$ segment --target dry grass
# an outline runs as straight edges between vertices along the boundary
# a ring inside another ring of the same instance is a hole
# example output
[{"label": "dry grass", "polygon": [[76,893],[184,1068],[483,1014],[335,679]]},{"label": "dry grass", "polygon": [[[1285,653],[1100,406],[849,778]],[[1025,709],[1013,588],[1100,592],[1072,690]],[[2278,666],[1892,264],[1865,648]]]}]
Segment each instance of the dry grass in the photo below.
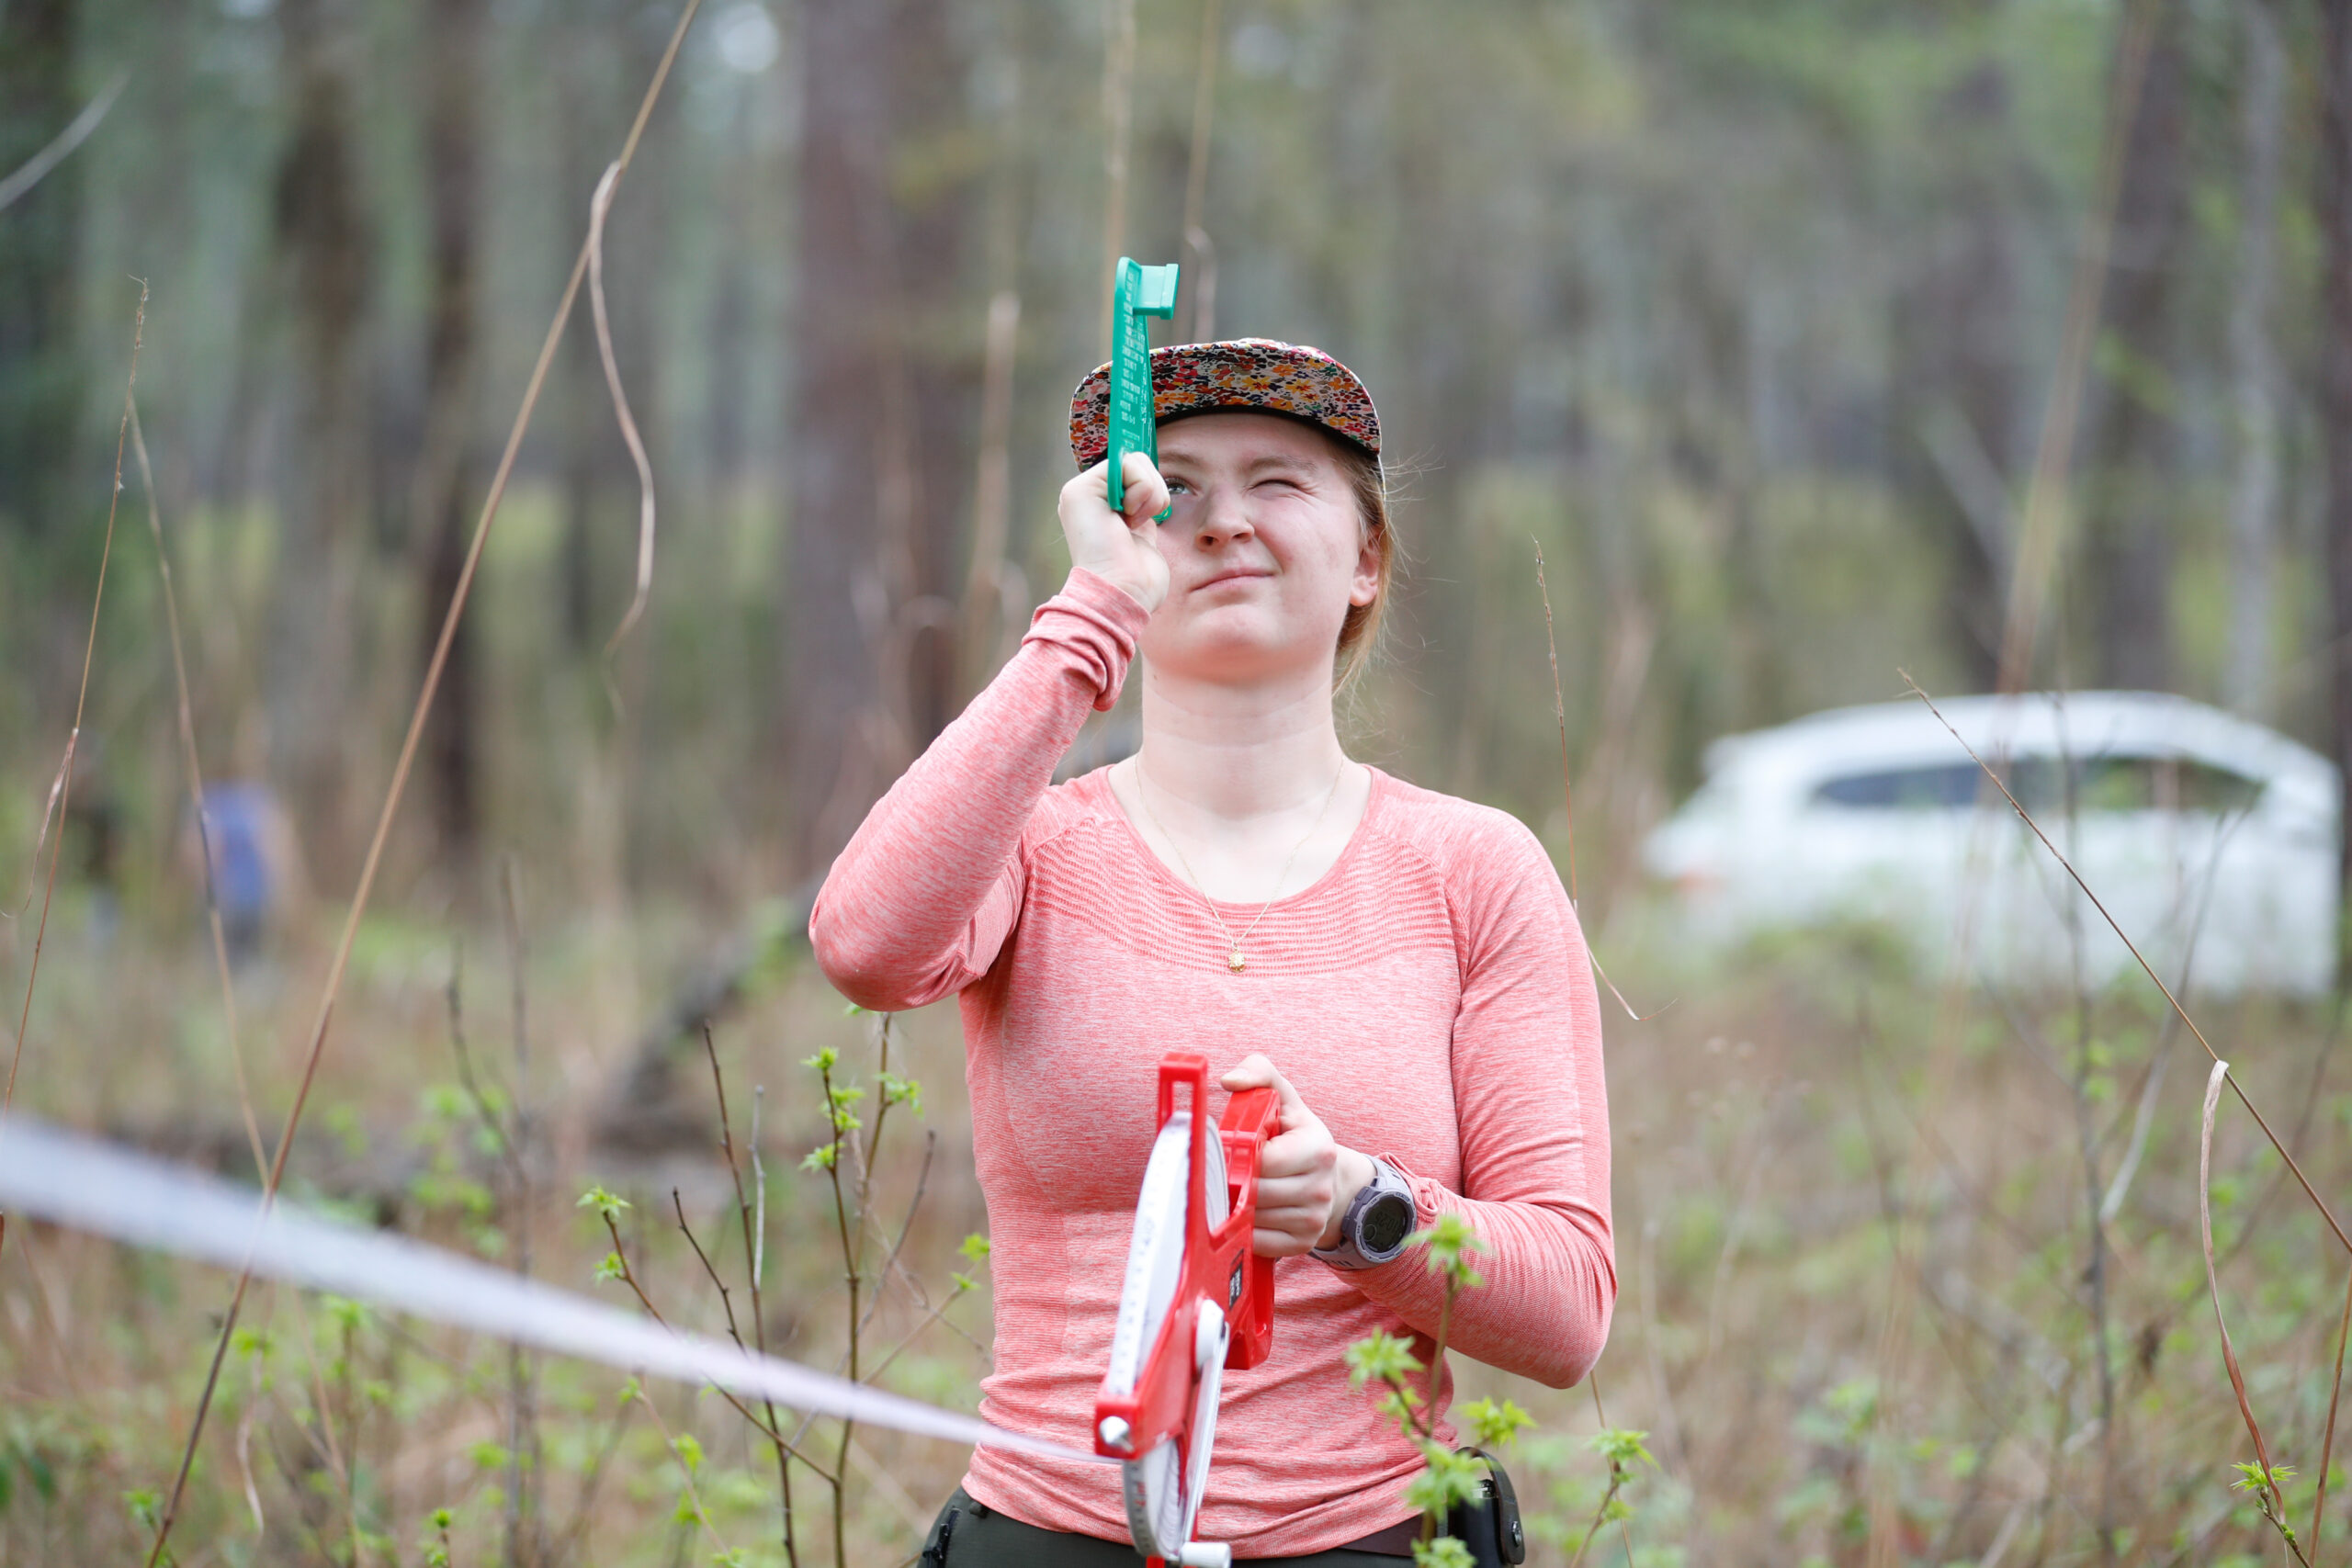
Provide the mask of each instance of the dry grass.
[{"label": "dry grass", "polygon": [[[2034,1036],[2072,1021],[2072,1002],[1970,1002],[1942,1098],[1923,1104],[1922,1053],[1937,1024],[1933,988],[1855,940],[1827,935],[1781,946],[1702,977],[1628,953],[1631,980],[1689,998],[1649,1022],[1610,1026],[1622,1302],[1602,1378],[1615,1422],[1646,1430],[1660,1468],[1634,1473],[1627,1536],[1595,1544],[1592,1561],[1859,1563],[1867,1551],[1871,1476],[1890,1475],[1906,1561],[2059,1562],[2097,1554],[2099,1432],[2074,1090]],[[723,1333],[727,1309],[672,1215],[673,1189],[718,1272],[741,1280],[740,1217],[707,1069],[682,1056],[677,1100],[699,1131],[691,1145],[626,1156],[592,1140],[590,1107],[623,1065],[629,1027],[584,1008],[579,976],[609,958],[584,926],[555,919],[529,932],[541,1135],[526,1208],[500,1178],[446,1038],[447,939],[371,921],[339,1052],[319,1080],[320,1131],[297,1150],[294,1182],[440,1240],[508,1255],[526,1236],[542,1277],[586,1290],[610,1239],[572,1201],[594,1179],[632,1200],[620,1229],[633,1267],[668,1316]],[[503,1349],[277,1292],[236,1347],[177,1533],[183,1562],[417,1561],[433,1508],[448,1507],[457,1562],[503,1560],[514,1389]],[[14,1494],[0,1516],[0,1562],[118,1561],[148,1544],[124,1497],[160,1487],[200,1385],[219,1276],[40,1232],[0,1284],[0,1451]],[[2228,1466],[2251,1456],[2211,1329],[2197,1215],[2197,1084],[2184,1077],[2158,1103],[2147,1156],[2112,1224],[2119,1549],[2130,1562],[2256,1560],[2278,1547]],[[710,1529],[753,1562],[780,1561],[773,1449],[722,1401],[662,1388],[625,1410],[610,1375],[550,1361],[539,1369],[537,1510],[557,1561],[616,1564],[707,1559]],[[2339,1293],[2324,1233],[2253,1127],[2223,1122],[2213,1149],[2216,1263],[2248,1378],[2297,1519],[2308,1516],[2327,1412]],[[762,1325],[778,1352],[831,1368],[847,1350],[829,1186],[794,1168],[827,1137],[820,1096],[798,1059],[829,1043],[872,1085],[871,1036],[803,965],[719,1035],[745,1170],[741,1097],[762,1085],[769,1232]],[[130,1132],[170,1125],[144,1041],[212,988],[198,951],[115,955],[148,993],[126,1002],[69,926],[47,991],[60,1039],[87,1042],[74,1077],[28,1079],[34,1107]],[[980,1228],[953,1014],[939,1009],[903,1022],[893,1053],[925,1084],[924,1126],[940,1143],[904,1259],[938,1302],[961,1235]],[[2253,1000],[2211,1014],[2253,1095],[2312,1111],[2287,1137],[2323,1190],[2342,1190],[2345,1100],[2326,1067],[2324,1019]],[[1508,1393],[1544,1423],[1513,1461],[1547,1563],[1566,1562],[1606,1486],[1589,1393],[1552,1393],[1462,1364],[1463,1397]],[[842,1521],[851,1562],[899,1562],[963,1466],[959,1450],[861,1430]],[[2096,1001],[2101,1137],[2112,1166],[2163,1025],[2154,993],[2131,987]],[[888,1386],[968,1408],[985,1361],[986,1306],[966,1299],[889,1366]],[[1916,1356],[1894,1395],[1876,1387],[1875,1343],[1898,1268],[1907,1268]],[[288,953],[277,1001],[255,1007],[256,1037],[300,1038],[299,973],[323,965],[316,952]],[[895,1227],[921,1170],[913,1138],[881,1172],[873,1207]],[[831,1517],[822,1484],[797,1489],[804,1562],[828,1561]],[[923,1324],[931,1310],[893,1287],[870,1334],[887,1347]],[[179,1112],[243,1145],[226,1086],[213,1083]],[[664,1433],[702,1446],[690,1528],[676,1523],[686,1474]],[[283,1103],[298,1064],[281,1056],[255,1083],[264,1105]]]},{"label": "dry grass", "polygon": [[[763,1087],[766,1278],[757,1305],[741,1290],[746,1247],[709,1078],[684,1062],[678,1103],[705,1122],[691,1144],[624,1150],[593,1142],[594,1094],[572,1094],[544,1113],[527,1186],[503,1179],[501,1141],[486,1134],[481,1108],[512,1104],[512,1080],[474,1052],[471,1092],[442,1023],[447,951],[438,962],[363,963],[355,970],[349,1049],[322,1066],[316,1091],[322,1132],[297,1144],[288,1190],[497,1258],[529,1246],[542,1278],[609,1295],[625,1288],[594,1277],[611,1240],[574,1200],[593,1181],[628,1198],[619,1234],[639,1280],[673,1323],[725,1333],[731,1307],[743,1337],[826,1368],[845,1348],[827,1188],[794,1168],[826,1134],[800,1055],[830,1043],[870,1081],[868,1029],[797,981],[719,1040],[734,1096]],[[502,1561],[507,1540],[516,1392],[504,1348],[262,1285],[229,1359],[174,1540],[178,1561],[416,1561],[435,1508],[448,1507],[458,1562]],[[33,1226],[0,1290],[0,1457],[10,1497],[0,1512],[0,1562],[118,1560],[151,1545],[153,1515],[200,1393],[219,1308],[220,1276]],[[715,1538],[763,1562],[775,1555],[777,1477],[771,1447],[719,1400],[661,1387],[624,1404],[620,1376],[551,1361],[537,1368],[532,1562],[669,1562],[688,1477],[680,1446],[701,1446],[691,1506],[705,1560]],[[953,1110],[961,1050],[934,1018],[898,1031],[898,1065],[951,1107],[929,1117],[944,1146],[888,1285],[865,1318],[874,1344],[900,1349],[885,1375],[891,1387],[970,1407],[987,1308],[968,1299],[940,1314],[959,1236],[984,1225],[969,1186],[968,1136]],[[67,1038],[119,1042],[84,1059],[79,1089],[107,1079],[98,1100],[29,1092],[32,1105],[148,1139],[240,1152],[234,1109],[219,1091],[175,1116],[137,1084],[147,1053],[107,1029],[118,999],[82,971],[88,950],[62,942],[52,998]],[[862,1429],[848,1451],[851,1561],[895,1551],[962,1471],[962,1452]],[[549,930],[534,942],[539,1085],[601,1085],[625,1066],[625,1036],[560,999],[583,961],[577,931]],[[894,1223],[908,1211],[923,1139],[914,1134],[876,1170],[874,1206]],[[157,953],[138,971],[193,1004],[209,988],[196,957]],[[799,1472],[803,1562],[830,1561],[831,1506]],[[254,1009],[256,1030],[284,1038],[302,1021],[283,976],[276,1004]],[[281,1060],[257,1084],[266,1105],[285,1100],[299,1064]],[[398,948],[405,933],[378,928],[359,948]],[[732,1304],[711,1286],[712,1270],[738,1283]],[[326,955],[313,951],[285,962],[315,972]],[[702,1254],[672,1217],[690,1218]]]}]

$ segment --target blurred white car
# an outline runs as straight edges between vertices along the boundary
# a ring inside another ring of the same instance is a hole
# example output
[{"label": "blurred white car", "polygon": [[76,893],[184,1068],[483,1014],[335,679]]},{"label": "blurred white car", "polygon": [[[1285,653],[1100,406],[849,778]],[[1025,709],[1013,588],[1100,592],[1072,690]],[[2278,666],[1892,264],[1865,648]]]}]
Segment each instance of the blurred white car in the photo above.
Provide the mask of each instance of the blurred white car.
[{"label": "blurred white car", "polygon": [[[1703,787],[1644,844],[1646,866],[1673,886],[1688,931],[1702,940],[1736,943],[1765,931],[1860,919],[1890,927],[1931,965],[1962,953],[1971,978],[2018,985],[2100,984],[2134,965],[2125,948],[1928,707],[1916,701],[1828,711],[1773,729],[1721,739],[1707,750]],[[2011,788],[2170,986],[2189,974],[2198,991],[2319,994],[2332,985],[2340,781],[2322,756],[2272,731],[2186,699],[2138,692],[1959,698],[1939,704],[1957,732],[2003,773]]]}]

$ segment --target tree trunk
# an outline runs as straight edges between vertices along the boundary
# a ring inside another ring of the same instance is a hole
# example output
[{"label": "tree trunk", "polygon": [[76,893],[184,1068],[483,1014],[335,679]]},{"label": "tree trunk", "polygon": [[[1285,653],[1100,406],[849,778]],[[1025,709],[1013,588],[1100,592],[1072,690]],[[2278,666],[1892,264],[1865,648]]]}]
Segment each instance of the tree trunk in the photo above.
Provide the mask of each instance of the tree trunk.
[{"label": "tree trunk", "polygon": [[973,331],[949,329],[967,223],[965,188],[936,175],[911,191],[892,177],[900,166],[938,168],[924,142],[955,133],[963,74],[950,31],[915,0],[810,0],[802,11],[802,85],[793,488],[786,599],[787,677],[780,697],[798,872],[821,871],[884,785],[946,720],[954,694],[956,549],[969,459]]},{"label": "tree trunk", "polygon": [[368,248],[346,118],[354,94],[321,0],[289,0],[281,9],[288,95],[294,107],[293,125],[276,175],[274,229],[294,343],[292,445],[284,491],[266,687],[272,770],[290,801],[309,852],[331,869],[340,852],[345,782],[343,722],[353,682],[356,550],[363,542],[369,445],[359,349],[368,288]]},{"label": "tree trunk", "polygon": [[2126,145],[2117,211],[2109,246],[2102,378],[2090,474],[2084,579],[2090,598],[2099,679],[2110,686],[2162,690],[2174,679],[2169,589],[2178,461],[2174,307],[2188,232],[2188,186],[2185,150],[2188,94],[2181,6],[2162,6]]},{"label": "tree trunk", "polygon": [[[425,367],[425,412],[413,498],[415,522],[424,543],[418,655],[421,668],[429,664],[458,583],[470,539],[475,485],[476,228],[480,185],[477,63],[482,46],[484,0],[432,0],[426,25],[426,196],[431,230],[431,282]],[[440,856],[449,870],[461,873],[472,859],[480,830],[479,760],[480,702],[477,641],[469,616],[457,625],[424,739],[424,762]]]},{"label": "tree trunk", "polygon": [[[553,369],[561,451],[560,484],[563,520],[560,571],[562,628],[568,650],[586,656],[598,646],[594,524],[600,476],[596,452],[609,423],[591,322],[577,316],[568,330]],[[591,58],[590,28],[575,26],[562,28],[558,66],[564,85],[558,98],[556,126],[562,150],[560,169],[570,229],[585,211],[602,168],[592,162],[607,140],[605,127],[592,107],[608,89]]]},{"label": "tree trunk", "polygon": [[2017,287],[2008,215],[1996,162],[2007,132],[2009,88],[2003,66],[1988,62],[1969,74],[1940,102],[1933,118],[1937,132],[1974,152],[1951,184],[1931,193],[1921,271],[1896,296],[1898,429],[1892,454],[1900,484],[1923,498],[1949,561],[1948,634],[1977,689],[1990,691],[1997,682],[2005,602],[2014,536],[2011,483],[2017,392]]},{"label": "tree trunk", "polygon": [[[74,349],[76,279],[85,157],[68,157],[0,217],[0,525],[13,525],[36,541],[63,538],[75,508],[74,455],[85,382]],[[83,106],[75,98],[72,63],[74,7],[71,0],[10,0],[0,7],[0,175],[10,174],[64,130]],[[91,504],[103,501],[103,484],[84,490]]]},{"label": "tree trunk", "polygon": [[[2329,607],[2332,740],[2343,789],[2343,818],[2339,826],[2340,886],[2352,891],[2352,0],[2322,0],[2322,130],[2313,210],[2323,234],[2320,381],[2325,491],[2324,537]],[[2339,946],[2339,988],[2352,970]]]},{"label": "tree trunk", "polygon": [[2237,452],[2231,506],[2232,627],[2225,690],[2232,707],[2252,717],[2264,716],[2268,686],[2275,521],[2278,485],[2277,372],[2269,325],[2286,73],[2285,57],[2270,0],[2243,0],[2245,48],[2242,113],[2244,160],[2238,264],[2229,326],[2230,355],[2235,388]]}]

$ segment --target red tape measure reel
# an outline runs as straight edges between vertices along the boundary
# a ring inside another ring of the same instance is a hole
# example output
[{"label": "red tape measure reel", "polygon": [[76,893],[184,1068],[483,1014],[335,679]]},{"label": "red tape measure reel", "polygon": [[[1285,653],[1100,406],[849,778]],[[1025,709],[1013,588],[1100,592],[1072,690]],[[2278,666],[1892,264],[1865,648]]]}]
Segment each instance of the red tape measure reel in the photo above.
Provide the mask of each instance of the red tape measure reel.
[{"label": "red tape measure reel", "polygon": [[[1231,1562],[1230,1547],[1193,1541],[1192,1533],[1206,1483],[1223,1369],[1259,1366],[1272,1351],[1273,1274],[1272,1260],[1250,1255],[1261,1153],[1277,1121],[1277,1100],[1272,1089],[1250,1089],[1232,1097],[1213,1137],[1207,1126],[1208,1064],[1198,1053],[1174,1052],[1164,1057],[1158,1077],[1158,1132],[1146,1169],[1106,1374],[1097,1397],[1094,1433],[1096,1452],[1122,1460],[1122,1489],[1135,1546],[1154,1562],[1217,1568]],[[1180,1110],[1179,1089],[1190,1091]]]}]

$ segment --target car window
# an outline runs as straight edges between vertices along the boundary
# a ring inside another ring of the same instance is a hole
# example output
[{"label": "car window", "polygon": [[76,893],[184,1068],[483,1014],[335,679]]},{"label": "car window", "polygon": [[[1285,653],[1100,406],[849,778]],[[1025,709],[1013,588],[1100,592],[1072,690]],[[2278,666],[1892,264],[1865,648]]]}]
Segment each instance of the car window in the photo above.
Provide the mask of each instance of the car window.
[{"label": "car window", "polygon": [[[2096,811],[2132,811],[2163,810],[2222,814],[2249,809],[2261,794],[2260,784],[2232,771],[2194,761],[2176,758],[2098,758],[2077,765],[2077,809]],[[2055,766],[2045,766],[2042,793],[2062,810],[2064,804]]]},{"label": "car window", "polygon": [[[2021,806],[2037,817],[2068,808],[2067,773],[2072,772],[2073,808],[2084,812],[2179,811],[2221,814],[2250,808],[2261,794],[2261,783],[2232,771],[2187,759],[2105,756],[2075,759],[2067,770],[2052,756],[2018,757],[2006,772],[2006,783]],[[1815,805],[1855,810],[1917,810],[1965,808],[1975,805],[1985,784],[1983,772],[1973,762],[1850,772],[1825,780],[1813,793]]]},{"label": "car window", "polygon": [[1815,803],[1856,809],[1910,810],[1963,807],[1975,804],[1982,773],[1973,763],[1856,772],[1826,780],[1815,790]]}]

